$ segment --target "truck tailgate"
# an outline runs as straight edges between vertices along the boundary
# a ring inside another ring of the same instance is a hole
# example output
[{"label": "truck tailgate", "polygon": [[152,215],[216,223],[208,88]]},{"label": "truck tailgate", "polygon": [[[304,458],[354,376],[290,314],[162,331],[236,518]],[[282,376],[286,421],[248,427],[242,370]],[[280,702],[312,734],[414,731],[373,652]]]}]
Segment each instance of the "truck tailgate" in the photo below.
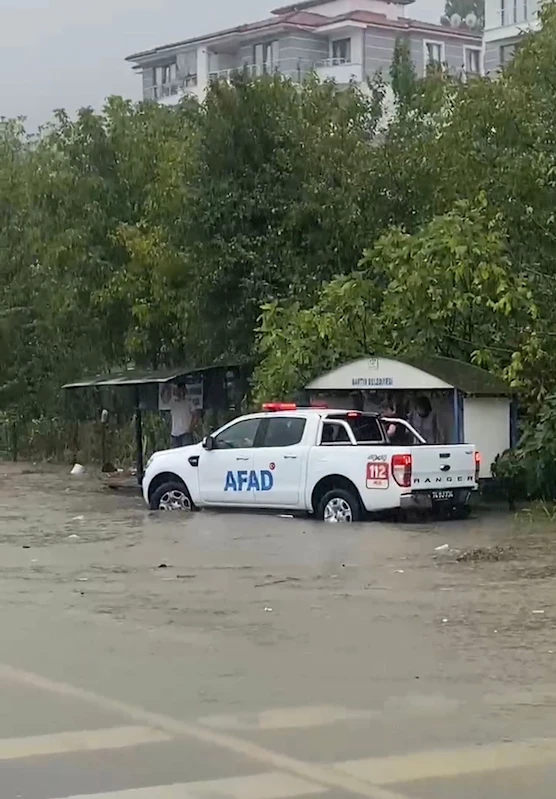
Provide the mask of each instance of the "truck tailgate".
[{"label": "truck tailgate", "polygon": [[474,488],[476,484],[475,477],[475,447],[471,445],[423,445],[412,447],[412,486],[413,490],[428,489]]}]

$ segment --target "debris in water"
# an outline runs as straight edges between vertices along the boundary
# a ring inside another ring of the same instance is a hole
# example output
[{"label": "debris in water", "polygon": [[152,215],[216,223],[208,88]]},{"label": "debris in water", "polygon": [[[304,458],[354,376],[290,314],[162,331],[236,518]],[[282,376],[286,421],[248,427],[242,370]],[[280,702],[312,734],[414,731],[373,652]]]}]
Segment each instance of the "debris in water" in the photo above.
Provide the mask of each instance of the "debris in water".
[{"label": "debris in water", "polygon": [[83,521],[85,520],[85,516],[83,515],[79,515],[72,518],[72,521]]},{"label": "debris in water", "polygon": [[511,546],[495,546],[490,548],[476,548],[462,551],[456,558],[456,562],[470,562],[477,561],[496,562],[513,557],[514,551]]},{"label": "debris in water", "polygon": [[78,580],[77,581],[83,582],[88,581],[89,578],[87,577],[80,577],[76,579]]},{"label": "debris in water", "polygon": [[396,569],[394,573],[400,574],[404,574],[405,573],[404,570],[400,569],[397,570]]},{"label": "debris in water", "polygon": [[67,538],[70,540],[75,540],[79,539],[79,536],[76,534],[70,534]]},{"label": "debris in water", "polygon": [[532,614],[538,615],[542,615],[546,612],[543,610],[534,610],[533,609]]},{"label": "debris in water", "polygon": [[444,545],[437,546],[435,549],[435,551],[445,551],[449,549],[449,545],[447,544],[442,544]]},{"label": "debris in water", "polygon": [[264,610],[264,612],[273,612],[273,609],[270,607],[265,607]]},{"label": "debris in water", "polygon": [[85,469],[81,464],[77,463],[73,466],[73,467],[70,473],[73,476],[81,476],[85,474]]},{"label": "debris in water", "polygon": [[442,621],[442,623],[447,623],[448,621],[448,619],[447,618],[443,618]]},{"label": "debris in water", "polygon": [[163,569],[168,568],[168,565],[165,563],[161,563],[158,567],[159,569]]},{"label": "debris in water", "polygon": [[287,519],[292,519],[294,518],[293,514],[281,514],[277,517]]},{"label": "debris in water", "polygon": [[257,584],[253,587],[259,588],[260,587],[264,587],[268,586],[281,584],[289,582],[299,582],[301,578],[293,577],[285,577],[287,578],[273,580]]}]

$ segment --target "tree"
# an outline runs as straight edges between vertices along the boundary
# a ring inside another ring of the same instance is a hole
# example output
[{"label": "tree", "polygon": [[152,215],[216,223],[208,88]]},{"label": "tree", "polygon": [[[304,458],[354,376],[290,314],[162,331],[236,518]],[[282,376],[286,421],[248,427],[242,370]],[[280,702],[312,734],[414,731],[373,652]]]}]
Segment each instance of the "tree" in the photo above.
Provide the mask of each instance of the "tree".
[{"label": "tree", "polygon": [[409,41],[402,37],[398,37],[395,43],[392,62],[390,69],[391,85],[400,112],[403,113],[411,108],[417,92],[417,77],[414,63],[411,54]]},{"label": "tree", "polygon": [[176,224],[171,239],[183,241],[194,273],[190,286],[198,312],[196,324],[201,348],[209,357],[246,355],[252,351],[255,325],[262,303],[277,298],[314,296],[323,280],[356,265],[373,221],[374,206],[371,141],[380,115],[375,101],[353,87],[343,92],[330,83],[323,85],[312,79],[301,87],[277,77],[252,82],[239,77],[234,85],[214,84],[201,111],[193,172],[188,186],[190,201],[187,218]]},{"label": "tree", "polygon": [[358,271],[348,276],[337,278],[325,286],[316,304],[311,308],[273,304],[264,307],[260,328],[259,348],[262,358],[257,374],[260,397],[289,396],[319,374],[343,361],[377,353],[414,355],[435,353],[478,363],[500,373],[516,363],[511,359],[526,346],[538,312],[526,280],[514,274],[502,220],[498,215],[490,220],[486,200],[482,196],[476,204],[460,203],[449,213],[437,217],[413,235],[396,228],[385,234],[364,255]]}]

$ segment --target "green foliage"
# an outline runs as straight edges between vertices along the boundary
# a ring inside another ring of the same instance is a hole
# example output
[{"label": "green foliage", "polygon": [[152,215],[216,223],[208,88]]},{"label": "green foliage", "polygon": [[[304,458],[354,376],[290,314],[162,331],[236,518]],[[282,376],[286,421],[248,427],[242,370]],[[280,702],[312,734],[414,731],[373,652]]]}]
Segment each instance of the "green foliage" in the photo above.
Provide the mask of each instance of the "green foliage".
[{"label": "green foliage", "polygon": [[499,215],[490,218],[487,202],[482,196],[474,206],[462,201],[449,213],[437,217],[413,235],[396,228],[383,235],[370,250],[365,251],[357,272],[335,279],[323,287],[317,303],[310,308],[274,303],[264,307],[260,325],[259,349],[262,361],[256,374],[261,396],[276,397],[291,393],[322,372],[343,361],[374,353],[437,354],[475,362],[496,371],[503,370],[528,342],[528,327],[536,320],[537,310],[532,294],[524,278],[514,273],[507,247],[507,240]]},{"label": "green foliage", "polygon": [[556,499],[556,395],[550,395],[546,399],[538,415],[537,421],[527,427],[516,449],[505,453],[495,462],[494,475],[503,483],[512,499],[534,499],[549,501]]},{"label": "green foliage", "polygon": [[399,109],[403,112],[409,109],[412,105],[416,95],[417,87],[417,78],[415,66],[411,58],[410,45],[408,40],[401,37],[397,37],[395,44],[392,63],[390,69],[390,74],[392,89],[398,104]]},{"label": "green foliage", "polygon": [[[524,397],[533,428],[556,387],[556,338],[552,321],[556,290],[556,8],[547,5],[542,11],[543,31],[523,38],[514,62],[497,81],[478,79],[465,83],[439,70],[417,77],[405,40],[398,40],[389,77],[396,102],[387,119],[381,116],[386,87],[378,76],[364,92],[310,79],[301,87],[275,76],[252,81],[242,74],[232,84],[214,82],[204,102],[185,101],[173,108],[112,98],[99,114],[85,108],[72,119],[62,112],[34,138],[28,135],[20,121],[3,122],[0,133],[0,413],[27,428],[34,421],[61,419],[69,412],[60,399],[60,385],[73,377],[132,364],[152,367],[257,358],[256,391],[266,399],[291,396],[317,374],[345,360],[371,353],[437,353],[479,363],[507,378]],[[446,8],[465,16],[463,6]]]}]

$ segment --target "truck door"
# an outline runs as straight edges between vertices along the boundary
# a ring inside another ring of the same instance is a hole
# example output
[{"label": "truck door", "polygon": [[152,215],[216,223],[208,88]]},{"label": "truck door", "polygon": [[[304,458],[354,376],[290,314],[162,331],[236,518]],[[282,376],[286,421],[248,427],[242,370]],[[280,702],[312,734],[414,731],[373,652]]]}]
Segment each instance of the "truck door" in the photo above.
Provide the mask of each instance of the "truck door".
[{"label": "truck door", "polygon": [[203,450],[199,459],[199,489],[202,500],[207,503],[223,505],[236,504],[255,504],[255,482],[253,478],[253,468],[255,440],[261,421],[260,417],[240,420],[224,429],[214,437],[214,448],[210,451]]},{"label": "truck door", "polygon": [[276,415],[266,419],[266,427],[261,440],[254,452],[254,471],[260,483],[261,490],[256,493],[256,500],[259,505],[269,507],[276,506],[294,508],[300,504],[303,496],[308,452],[308,446],[302,442],[306,426],[306,418],[289,415],[285,416]]}]

